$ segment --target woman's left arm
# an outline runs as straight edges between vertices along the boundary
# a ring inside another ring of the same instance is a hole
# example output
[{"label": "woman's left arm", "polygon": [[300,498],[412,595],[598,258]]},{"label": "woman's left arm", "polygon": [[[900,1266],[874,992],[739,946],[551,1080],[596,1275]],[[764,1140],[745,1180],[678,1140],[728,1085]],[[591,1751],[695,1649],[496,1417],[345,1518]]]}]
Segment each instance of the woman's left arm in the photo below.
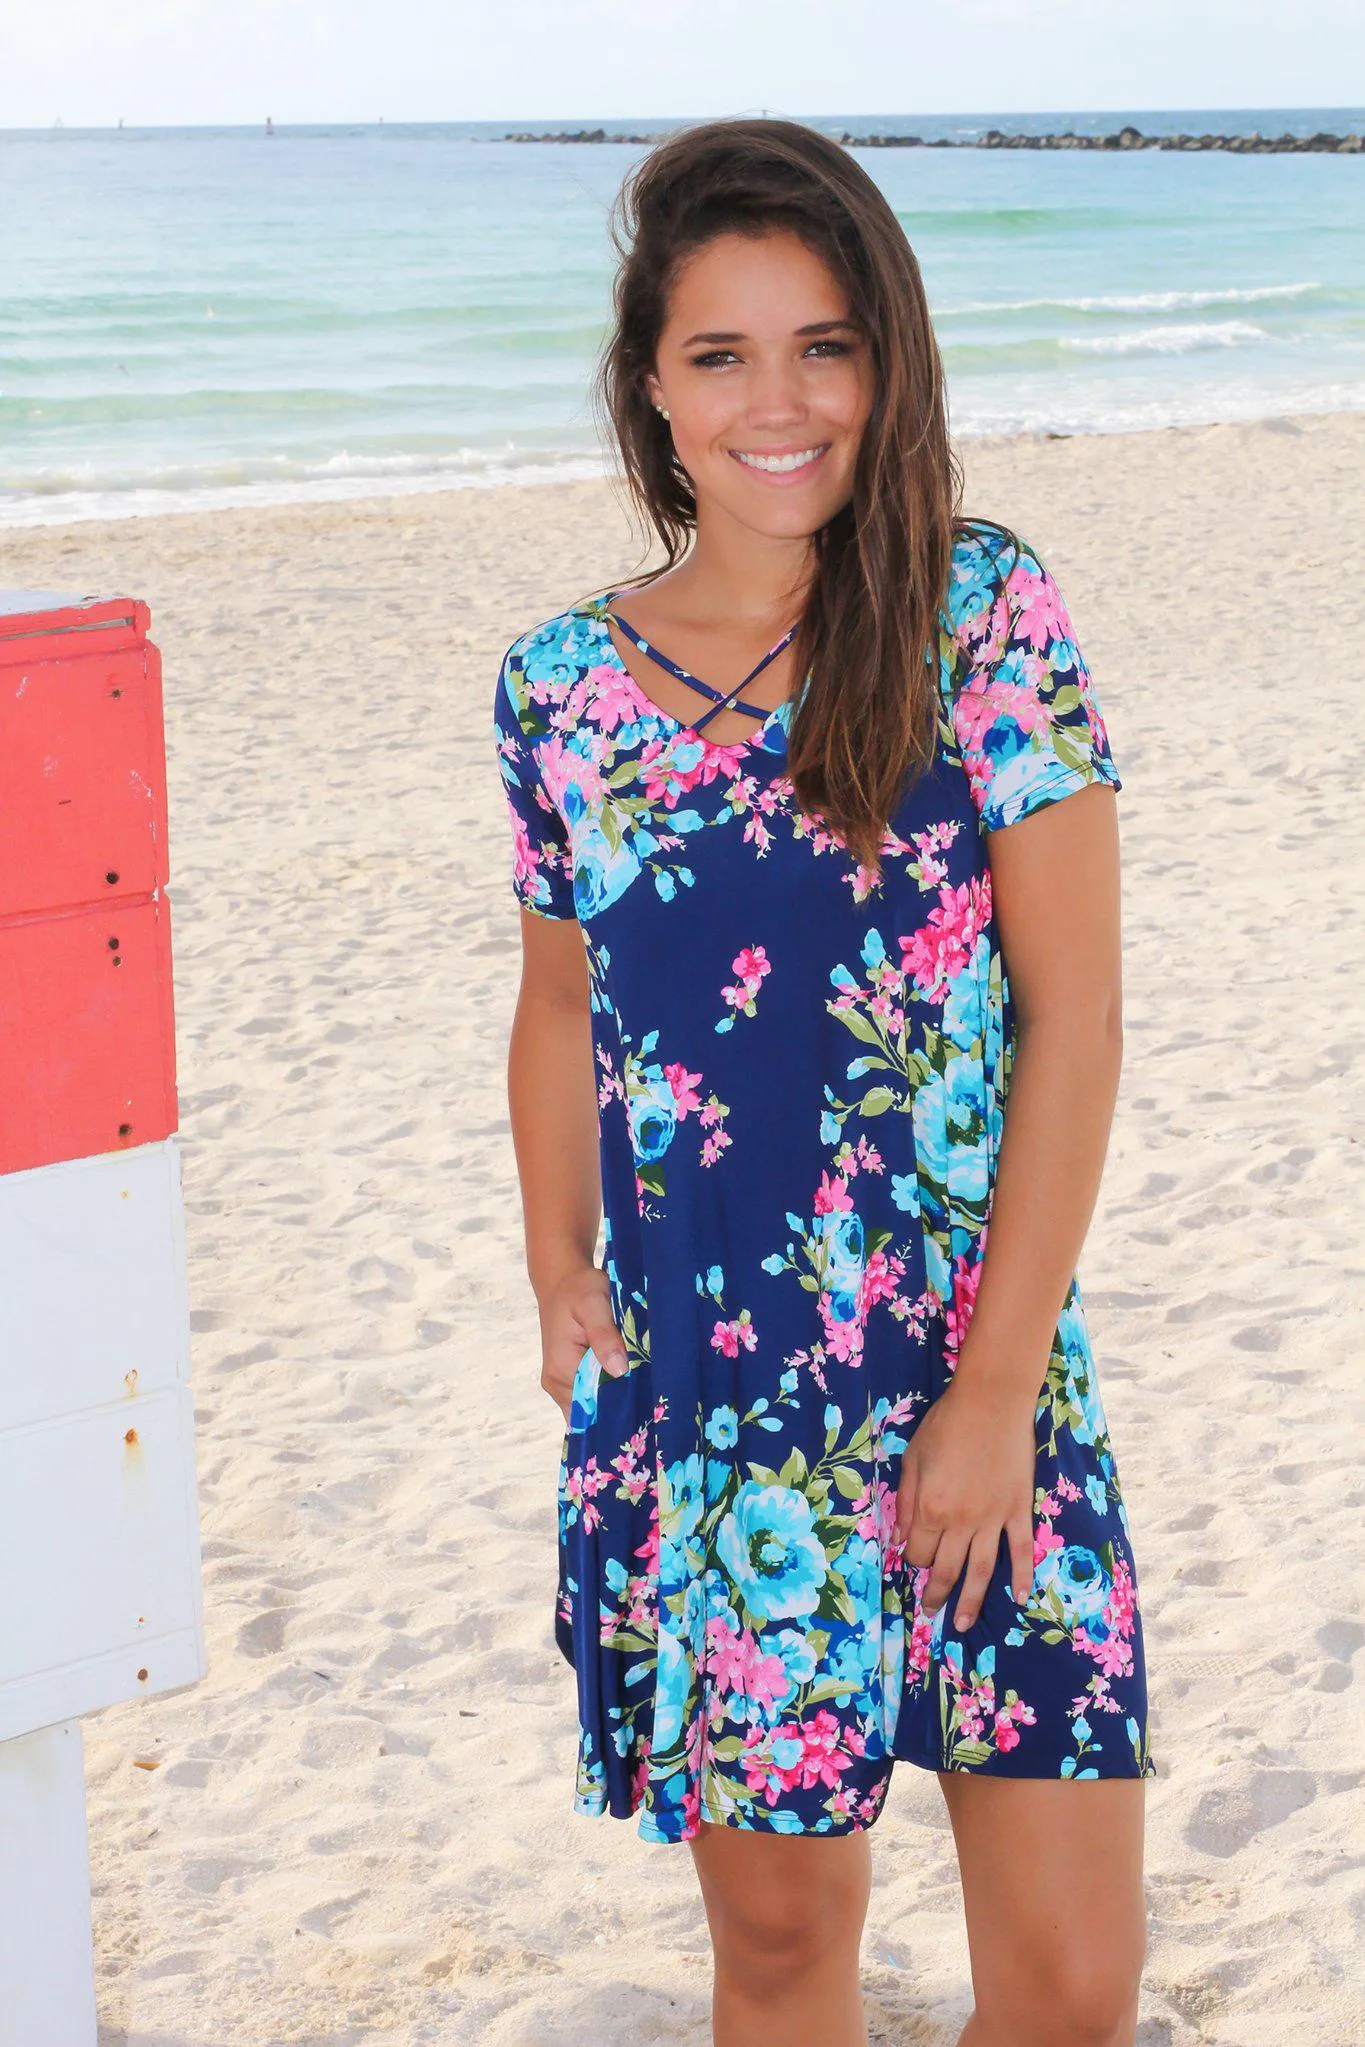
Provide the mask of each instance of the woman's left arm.
[{"label": "woman's left arm", "polygon": [[896,1522],[912,1566],[933,1566],[921,1604],[935,1613],[967,1564],[953,1625],[963,1630],[975,1621],[1005,1533],[1010,1547],[1012,1595],[1024,1601],[1032,1585],[1035,1414],[1060,1313],[1097,1198],[1119,1078],[1122,1046],[1118,827],[1113,789],[1095,784],[989,835],[988,843],[995,915],[1015,1008],[1016,1042],[984,1259],[974,1309],[950,1385],[921,1421],[904,1454]]}]

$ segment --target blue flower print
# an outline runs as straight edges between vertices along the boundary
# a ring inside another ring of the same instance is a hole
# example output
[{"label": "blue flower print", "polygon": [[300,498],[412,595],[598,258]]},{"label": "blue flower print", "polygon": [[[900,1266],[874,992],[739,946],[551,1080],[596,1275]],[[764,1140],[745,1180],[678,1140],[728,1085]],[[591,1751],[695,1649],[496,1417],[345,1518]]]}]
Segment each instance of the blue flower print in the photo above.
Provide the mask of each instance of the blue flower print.
[{"label": "blue flower print", "polygon": [[730,1513],[718,1529],[716,1550],[746,1608],[758,1623],[813,1614],[828,1571],[828,1560],[815,1527],[811,1504],[801,1493],[789,1487],[762,1484],[751,1480],[740,1485]]},{"label": "blue flower print", "polygon": [[738,1414],[732,1406],[722,1406],[713,1410],[704,1431],[707,1440],[715,1450],[731,1449],[738,1441]]}]

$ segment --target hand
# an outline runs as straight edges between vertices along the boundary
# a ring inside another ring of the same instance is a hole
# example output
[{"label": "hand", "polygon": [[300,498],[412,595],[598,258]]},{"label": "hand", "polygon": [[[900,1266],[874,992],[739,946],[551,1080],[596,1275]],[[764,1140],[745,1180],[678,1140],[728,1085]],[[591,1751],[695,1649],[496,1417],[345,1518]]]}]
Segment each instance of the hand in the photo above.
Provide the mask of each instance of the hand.
[{"label": "hand", "polygon": [[956,1378],[927,1412],[906,1447],[898,1490],[895,1527],[911,1566],[932,1569],[920,1604],[927,1615],[938,1612],[966,1562],[968,1568],[952,1623],[959,1632],[974,1624],[996,1564],[1002,1530],[1008,1539],[1012,1596],[1021,1604],[1029,1597],[1033,1578],[1033,1498],[1036,1450],[1032,1402],[1025,1408],[1015,1396],[1008,1399]]},{"label": "hand", "polygon": [[609,1288],[605,1272],[591,1264],[574,1269],[550,1290],[540,1304],[542,1343],[541,1384],[561,1409],[567,1424],[571,1412],[573,1383],[585,1350],[591,1346],[605,1371],[618,1378],[628,1369],[625,1346],[611,1316]]}]

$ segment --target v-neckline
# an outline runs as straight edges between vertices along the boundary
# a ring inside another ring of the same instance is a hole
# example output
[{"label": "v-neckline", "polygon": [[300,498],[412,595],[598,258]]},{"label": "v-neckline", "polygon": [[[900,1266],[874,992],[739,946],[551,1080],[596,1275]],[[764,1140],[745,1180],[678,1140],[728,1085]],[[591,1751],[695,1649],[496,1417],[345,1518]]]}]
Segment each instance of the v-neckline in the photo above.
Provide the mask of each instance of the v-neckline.
[{"label": "v-neckline", "polygon": [[[784,751],[794,699],[789,696],[776,705],[762,724],[749,738],[729,742],[718,740],[675,717],[649,696],[616,646],[606,616],[594,603],[587,614],[614,666],[633,694],[642,710],[665,727],[673,737],[717,751],[740,755],[755,749],[773,755]],[[764,743],[775,723],[781,726],[784,744],[780,749]],[[614,590],[600,601],[603,606],[611,605],[621,593]]]}]

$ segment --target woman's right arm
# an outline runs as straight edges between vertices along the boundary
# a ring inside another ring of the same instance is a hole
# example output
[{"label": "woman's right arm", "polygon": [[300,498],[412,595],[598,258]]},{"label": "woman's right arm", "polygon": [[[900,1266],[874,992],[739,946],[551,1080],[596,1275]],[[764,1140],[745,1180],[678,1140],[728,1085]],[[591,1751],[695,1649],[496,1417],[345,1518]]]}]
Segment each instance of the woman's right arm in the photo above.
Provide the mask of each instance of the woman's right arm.
[{"label": "woman's right arm", "polygon": [[522,975],[510,1042],[508,1081],[510,1117],[522,1195],[528,1275],[538,1304],[542,1339],[542,1384],[568,1420],[574,1376],[585,1350],[591,1345],[605,1370],[618,1377],[626,1369],[626,1349],[612,1319],[607,1278],[594,1259],[601,1204],[596,1093],[590,1021],[588,969],[577,919],[541,916],[521,909]]}]

